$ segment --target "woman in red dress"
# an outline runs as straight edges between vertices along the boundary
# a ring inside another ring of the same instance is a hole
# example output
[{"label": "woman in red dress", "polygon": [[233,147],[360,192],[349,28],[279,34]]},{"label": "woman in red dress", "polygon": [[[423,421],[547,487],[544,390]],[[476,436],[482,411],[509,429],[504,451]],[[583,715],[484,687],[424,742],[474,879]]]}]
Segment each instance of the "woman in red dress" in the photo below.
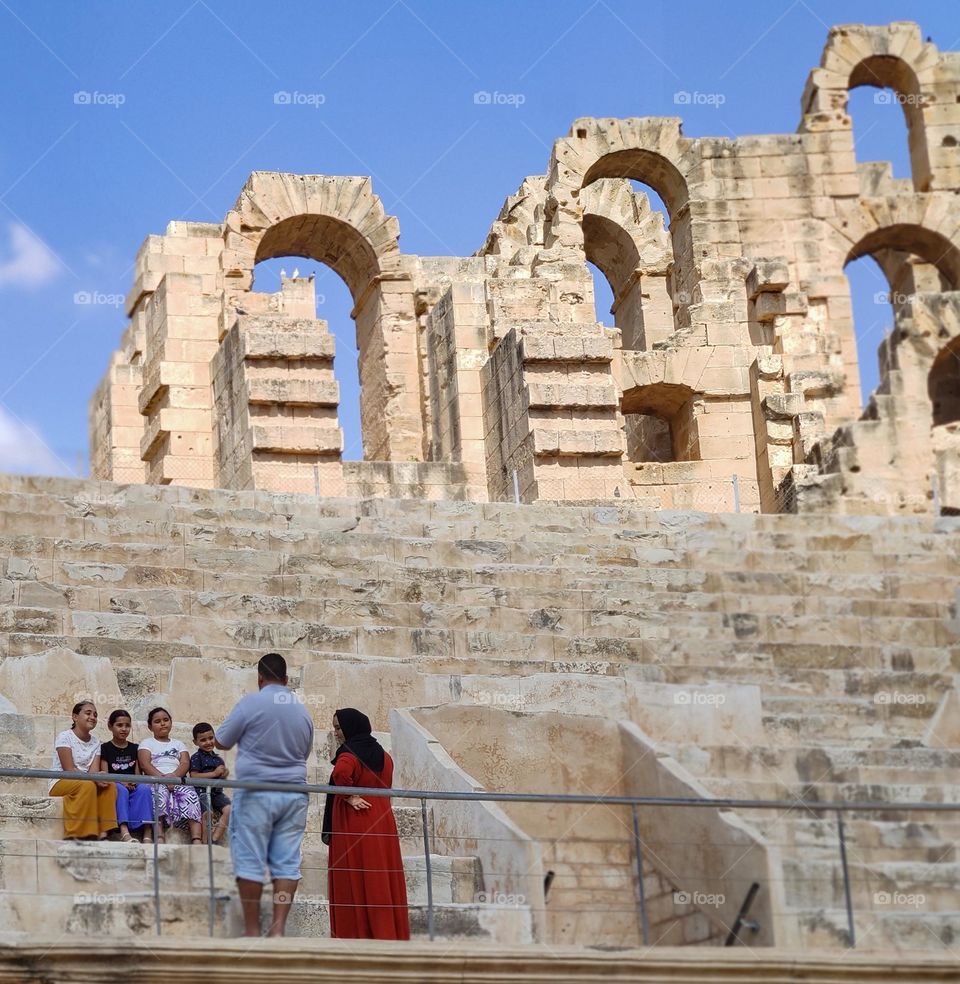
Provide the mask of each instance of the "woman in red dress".
[{"label": "woman in red dress", "polygon": [[[371,797],[328,795],[323,822],[323,841],[329,845],[328,876],[331,934],[335,938],[353,938],[405,940],[410,938],[406,889],[397,829],[389,797]],[[372,735],[369,717],[354,708],[346,708],[335,711],[333,727],[339,746],[333,760],[334,769],[330,781],[331,785],[376,788],[391,788],[394,762]]]}]

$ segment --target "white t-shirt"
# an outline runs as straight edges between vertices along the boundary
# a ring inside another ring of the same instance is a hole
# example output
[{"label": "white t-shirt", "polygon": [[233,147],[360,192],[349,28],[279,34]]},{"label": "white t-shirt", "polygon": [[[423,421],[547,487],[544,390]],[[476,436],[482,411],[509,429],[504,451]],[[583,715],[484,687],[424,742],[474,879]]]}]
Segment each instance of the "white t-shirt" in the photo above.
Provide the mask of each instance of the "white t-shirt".
[{"label": "white t-shirt", "polygon": [[[72,771],[87,772],[99,751],[101,742],[91,734],[90,738],[85,742],[80,739],[74,730],[68,728],[57,735],[53,752],[51,768],[52,771],[64,771],[57,750],[61,748],[68,748],[72,752],[74,767]],[[49,780],[48,793],[59,779]]]},{"label": "white t-shirt", "polygon": [[139,749],[147,749],[150,753],[151,763],[156,770],[163,775],[169,775],[177,771],[179,767],[181,754],[187,750],[183,742],[175,739],[170,739],[166,741],[161,741],[152,736],[139,742]]}]

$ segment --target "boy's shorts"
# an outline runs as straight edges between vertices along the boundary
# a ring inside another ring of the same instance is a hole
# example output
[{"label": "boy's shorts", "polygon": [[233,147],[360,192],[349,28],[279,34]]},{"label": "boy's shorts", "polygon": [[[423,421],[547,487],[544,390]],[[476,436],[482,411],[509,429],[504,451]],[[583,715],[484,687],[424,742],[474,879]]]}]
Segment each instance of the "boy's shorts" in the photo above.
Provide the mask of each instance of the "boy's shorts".
[{"label": "boy's shorts", "polygon": [[[221,787],[215,787],[212,791],[212,801],[214,811],[221,813],[231,804],[231,800],[226,795]],[[199,798],[202,812],[207,812],[209,808],[207,796],[207,790],[204,788],[198,788]]]}]

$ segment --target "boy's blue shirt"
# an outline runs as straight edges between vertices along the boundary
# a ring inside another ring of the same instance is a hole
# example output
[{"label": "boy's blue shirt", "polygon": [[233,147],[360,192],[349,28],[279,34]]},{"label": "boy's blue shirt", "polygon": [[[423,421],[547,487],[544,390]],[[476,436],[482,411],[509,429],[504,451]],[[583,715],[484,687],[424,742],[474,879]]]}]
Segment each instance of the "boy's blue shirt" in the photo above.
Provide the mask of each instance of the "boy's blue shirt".
[{"label": "boy's blue shirt", "polygon": [[220,766],[225,764],[223,758],[215,753],[204,751],[199,749],[190,757],[190,771],[193,773],[204,773],[213,771]]}]

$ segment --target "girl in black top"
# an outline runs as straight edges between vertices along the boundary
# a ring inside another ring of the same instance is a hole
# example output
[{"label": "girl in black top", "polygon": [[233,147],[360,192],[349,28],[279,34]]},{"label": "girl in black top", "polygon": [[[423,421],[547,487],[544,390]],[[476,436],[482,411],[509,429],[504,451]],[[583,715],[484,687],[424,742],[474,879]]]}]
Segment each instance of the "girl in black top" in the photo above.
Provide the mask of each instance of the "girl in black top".
[{"label": "girl in black top", "polygon": [[[106,772],[131,776],[140,774],[138,762],[138,744],[127,741],[132,725],[131,715],[125,710],[115,710],[109,715],[108,726],[113,736],[111,740],[101,745],[99,756],[91,766],[90,772]],[[135,840],[131,832],[143,831],[143,842],[151,842],[153,814],[149,785],[132,783],[117,783],[117,799],[116,808],[120,839],[127,842]]]}]

